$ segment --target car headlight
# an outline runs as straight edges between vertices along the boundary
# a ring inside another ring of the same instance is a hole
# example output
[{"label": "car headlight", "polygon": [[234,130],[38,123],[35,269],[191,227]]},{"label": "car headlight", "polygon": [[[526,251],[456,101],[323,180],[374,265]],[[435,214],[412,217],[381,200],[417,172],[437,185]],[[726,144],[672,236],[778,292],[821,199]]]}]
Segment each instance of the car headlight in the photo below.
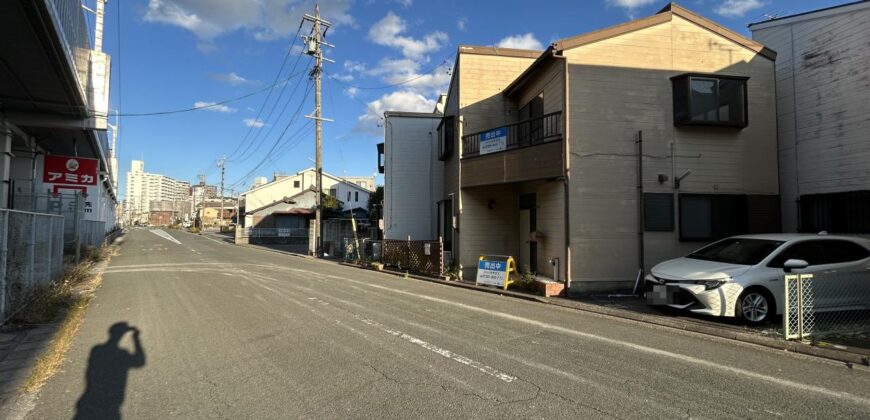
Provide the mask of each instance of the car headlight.
[{"label": "car headlight", "polygon": [[731,279],[727,278],[725,279],[703,280],[696,281],[695,284],[701,285],[705,285],[705,290],[712,290],[716,289],[720,287],[725,283]]}]

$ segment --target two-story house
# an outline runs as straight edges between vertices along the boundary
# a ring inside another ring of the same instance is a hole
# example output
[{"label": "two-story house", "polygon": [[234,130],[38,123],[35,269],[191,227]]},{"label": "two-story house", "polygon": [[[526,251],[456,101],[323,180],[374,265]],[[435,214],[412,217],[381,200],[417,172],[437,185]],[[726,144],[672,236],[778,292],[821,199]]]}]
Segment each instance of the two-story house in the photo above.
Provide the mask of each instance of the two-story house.
[{"label": "two-story house", "polygon": [[736,233],[780,231],[774,67],[774,51],[671,2],[657,14],[593,32],[556,41],[543,52],[489,47],[459,46],[444,113],[437,130],[438,154],[443,164],[443,195],[431,198],[438,208],[438,233],[445,243],[445,259],[460,267],[463,277],[473,280],[480,255],[512,255],[518,260],[520,268],[567,282],[573,294],[631,289],[640,273],[660,261],[687,253],[709,241]]}]

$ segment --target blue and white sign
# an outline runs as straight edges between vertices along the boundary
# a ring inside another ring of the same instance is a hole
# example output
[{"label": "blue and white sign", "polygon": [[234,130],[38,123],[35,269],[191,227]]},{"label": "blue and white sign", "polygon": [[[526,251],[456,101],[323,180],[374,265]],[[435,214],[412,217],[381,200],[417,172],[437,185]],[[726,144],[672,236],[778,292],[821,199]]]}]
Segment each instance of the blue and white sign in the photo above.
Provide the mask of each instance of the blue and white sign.
[{"label": "blue and white sign", "polygon": [[482,155],[506,150],[507,138],[507,127],[502,127],[495,129],[480,134],[480,141],[479,154]]},{"label": "blue and white sign", "polygon": [[476,282],[479,284],[492,285],[494,286],[503,287],[507,277],[508,261],[497,261],[479,260]]}]

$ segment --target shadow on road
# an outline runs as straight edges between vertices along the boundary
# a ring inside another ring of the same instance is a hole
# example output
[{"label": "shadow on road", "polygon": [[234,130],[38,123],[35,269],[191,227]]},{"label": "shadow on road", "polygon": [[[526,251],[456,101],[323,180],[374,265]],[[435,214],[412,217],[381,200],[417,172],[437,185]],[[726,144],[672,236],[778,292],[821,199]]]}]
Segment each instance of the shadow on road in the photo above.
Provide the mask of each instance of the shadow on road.
[{"label": "shadow on road", "polygon": [[[129,325],[125,322],[117,322],[109,328],[109,338],[105,343],[94,346],[90,352],[86,375],[86,389],[78,401],[75,419],[119,419],[121,406],[124,400],[128,375],[128,371],[133,368],[138,368],[145,365],[145,354],[140,339],[140,333],[138,329]],[[134,345],[133,353],[119,347],[120,342],[127,332],[131,332]]]}]

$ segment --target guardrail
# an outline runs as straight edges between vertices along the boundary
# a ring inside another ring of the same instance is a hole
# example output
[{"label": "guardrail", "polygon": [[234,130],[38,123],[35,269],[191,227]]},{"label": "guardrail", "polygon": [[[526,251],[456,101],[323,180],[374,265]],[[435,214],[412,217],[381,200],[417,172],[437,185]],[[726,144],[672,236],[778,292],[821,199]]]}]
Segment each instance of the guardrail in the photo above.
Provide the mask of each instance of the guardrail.
[{"label": "guardrail", "polygon": [[15,313],[30,302],[38,289],[46,286],[61,275],[63,264],[63,236],[64,216],[12,210],[0,209],[0,264],[0,324],[4,323]]}]

